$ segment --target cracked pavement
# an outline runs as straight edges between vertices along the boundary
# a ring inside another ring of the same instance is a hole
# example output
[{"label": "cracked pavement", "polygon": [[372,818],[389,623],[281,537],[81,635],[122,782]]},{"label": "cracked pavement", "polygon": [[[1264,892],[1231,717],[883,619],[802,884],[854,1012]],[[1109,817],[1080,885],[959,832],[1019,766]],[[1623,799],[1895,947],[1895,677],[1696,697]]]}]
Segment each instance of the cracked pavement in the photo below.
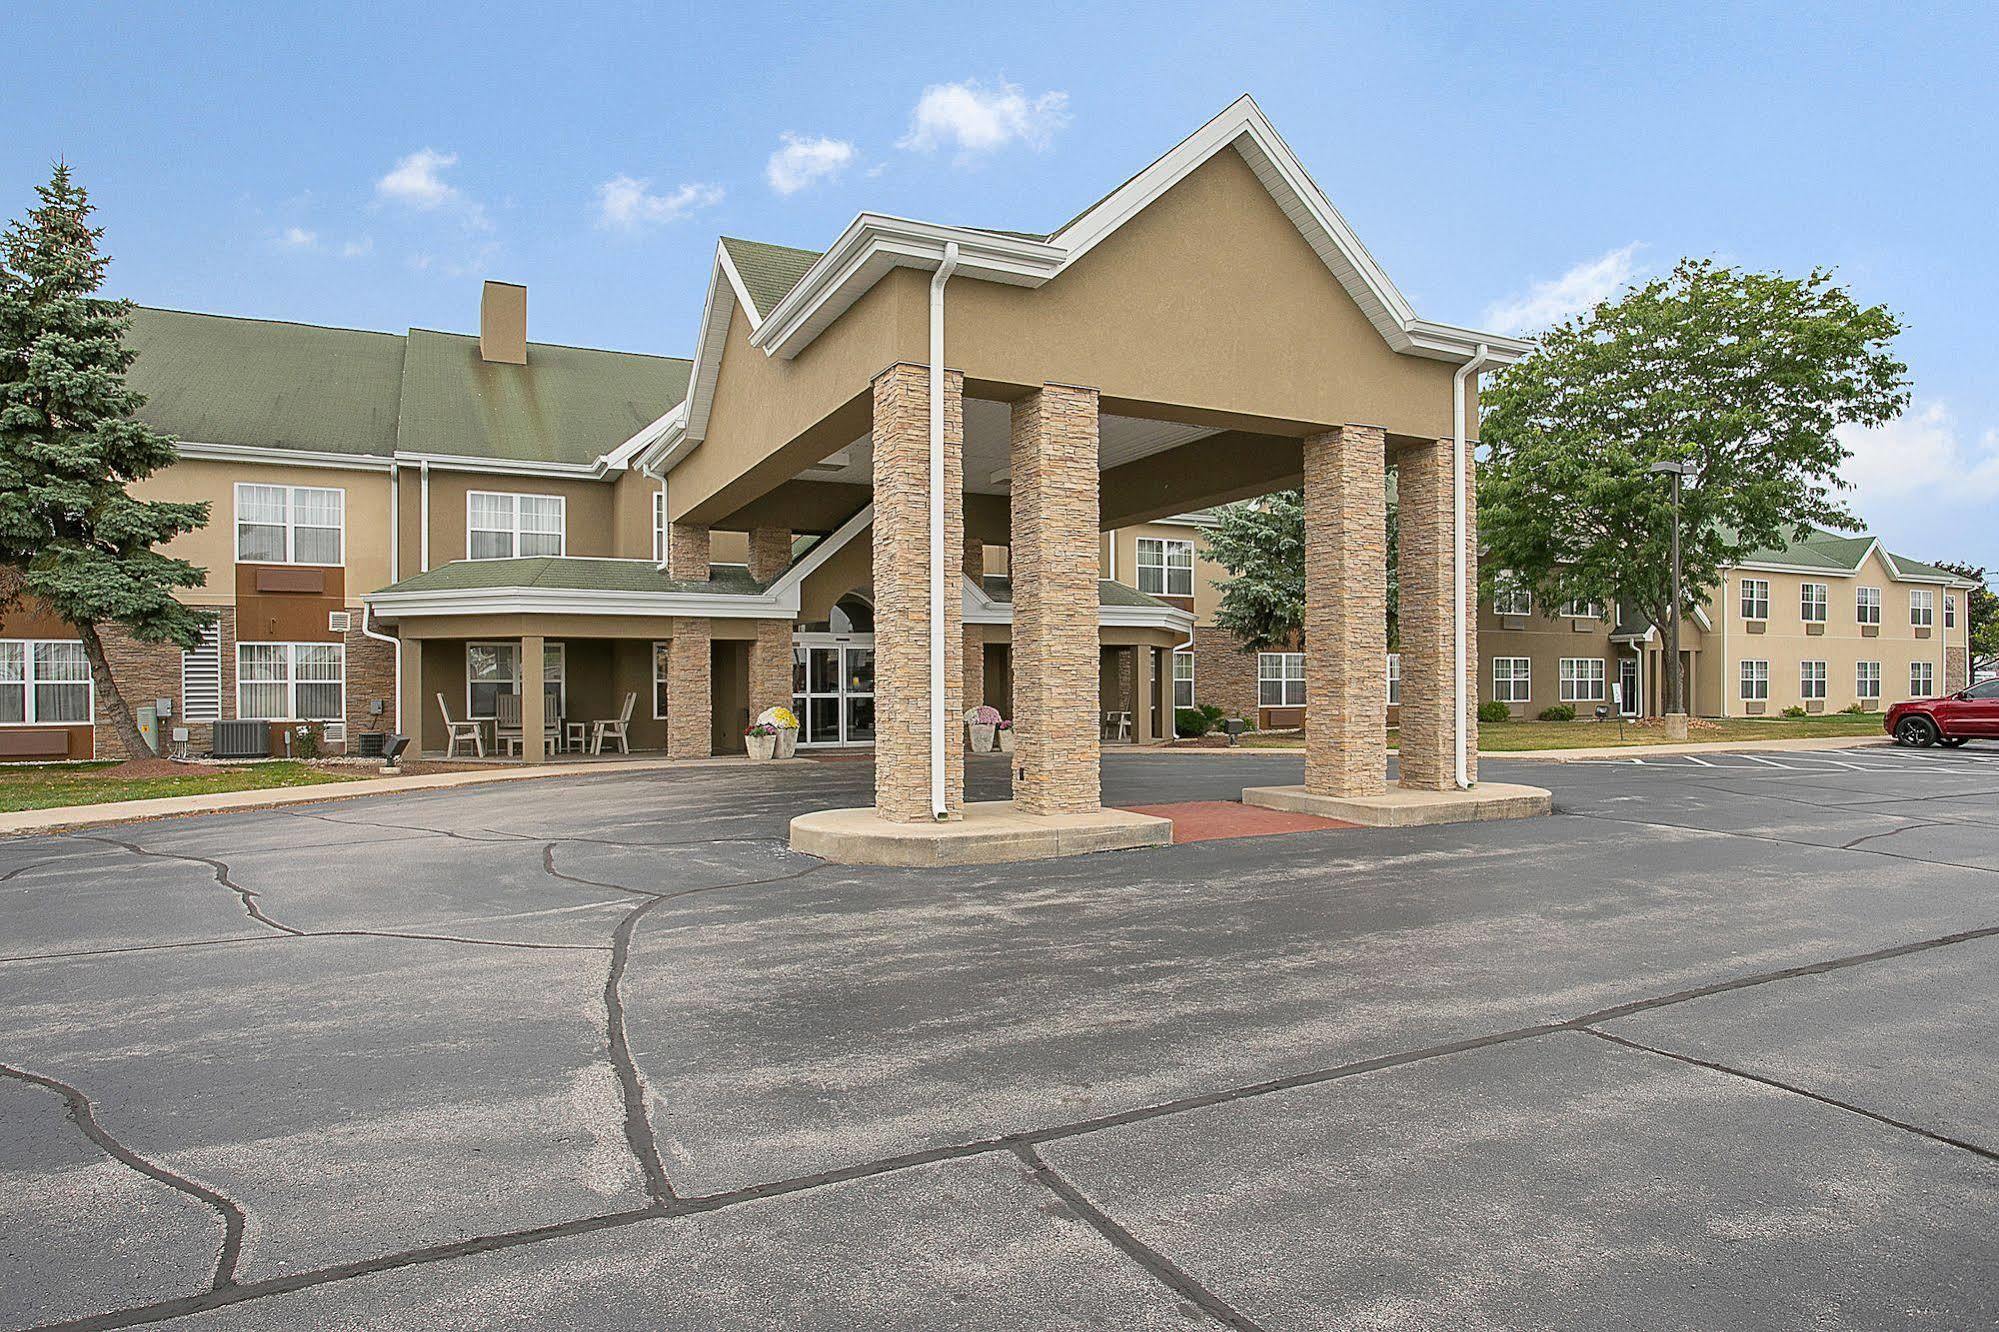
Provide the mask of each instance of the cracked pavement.
[{"label": "cracked pavement", "polygon": [[[1563,765],[1487,759],[1488,777],[1552,787],[1554,819],[1409,830],[1331,830],[955,872],[835,867],[785,849],[791,814],[867,801],[868,765],[610,774],[346,801],[0,841],[0,1326],[810,1328],[819,1327],[1991,1326],[1999,1317],[1999,756],[1978,747],[1954,754],[1865,751],[1836,762]],[[1295,754],[1106,755],[1106,799],[1119,805],[1231,797],[1244,785],[1298,780]],[[979,761],[971,798],[1000,796],[1005,769]]]}]

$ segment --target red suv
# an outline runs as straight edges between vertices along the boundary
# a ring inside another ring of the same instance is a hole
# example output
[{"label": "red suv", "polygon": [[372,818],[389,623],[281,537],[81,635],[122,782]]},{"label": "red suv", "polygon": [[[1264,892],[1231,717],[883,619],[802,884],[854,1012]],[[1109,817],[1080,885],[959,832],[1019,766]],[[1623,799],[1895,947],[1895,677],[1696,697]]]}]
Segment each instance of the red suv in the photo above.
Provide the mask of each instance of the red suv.
[{"label": "red suv", "polygon": [[1915,747],[1937,744],[1955,748],[1974,738],[1999,739],[1999,679],[1981,682],[1953,695],[1900,702],[1888,709],[1883,726],[1898,744]]}]

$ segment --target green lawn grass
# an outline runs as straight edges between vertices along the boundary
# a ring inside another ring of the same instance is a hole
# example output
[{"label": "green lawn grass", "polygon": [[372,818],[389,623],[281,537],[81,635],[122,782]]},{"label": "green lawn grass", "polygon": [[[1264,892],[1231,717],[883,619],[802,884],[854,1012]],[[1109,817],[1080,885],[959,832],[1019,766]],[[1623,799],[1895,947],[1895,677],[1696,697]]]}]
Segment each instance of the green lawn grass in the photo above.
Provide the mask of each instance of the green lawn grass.
[{"label": "green lawn grass", "polygon": [[[1571,722],[1514,721],[1479,725],[1479,750],[1488,754],[1596,747],[1668,744],[1662,725],[1623,725],[1622,732],[1615,721],[1578,720]],[[1881,713],[1860,715],[1834,714],[1795,718],[1730,718],[1695,724],[1688,743],[1839,737],[1884,737]],[[1245,734],[1239,743],[1250,748],[1301,748],[1304,740],[1298,731]],[[1397,734],[1391,727],[1388,740],[1393,747]]]},{"label": "green lawn grass", "polygon": [[297,761],[283,760],[212,768],[194,774],[132,779],[116,779],[99,776],[111,763],[30,765],[0,765],[0,813],[130,800],[324,784],[351,780],[371,774],[358,773],[351,775],[314,768]]}]

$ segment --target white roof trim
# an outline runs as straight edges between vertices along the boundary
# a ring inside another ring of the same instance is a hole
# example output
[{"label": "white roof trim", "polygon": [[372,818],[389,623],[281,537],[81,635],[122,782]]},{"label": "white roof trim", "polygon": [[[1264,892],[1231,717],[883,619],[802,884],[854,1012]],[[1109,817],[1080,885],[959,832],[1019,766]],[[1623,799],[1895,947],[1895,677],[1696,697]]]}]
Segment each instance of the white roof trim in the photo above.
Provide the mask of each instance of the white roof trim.
[{"label": "white roof trim", "polygon": [[181,459],[206,460],[387,473],[396,464],[394,459],[380,455],[357,455],[331,451],[294,449],[277,447],[203,443],[183,440],[175,446]]},{"label": "white roof trim", "polygon": [[555,614],[661,616],[768,619],[795,618],[799,604],[795,588],[790,595],[612,591],[528,587],[365,593],[362,599],[375,617],[392,621],[407,616],[436,616],[514,614]]},{"label": "white roof trim", "polygon": [[822,540],[797,561],[766,590],[766,595],[790,595],[795,606],[799,588],[806,577],[813,573],[857,535],[871,526],[875,507],[870,503]]},{"label": "white roof trim", "polygon": [[428,466],[434,470],[525,476],[601,479],[609,469],[606,459],[602,457],[591,463],[565,463],[537,460],[514,460],[465,455],[410,452],[398,450],[393,459],[400,466]]}]

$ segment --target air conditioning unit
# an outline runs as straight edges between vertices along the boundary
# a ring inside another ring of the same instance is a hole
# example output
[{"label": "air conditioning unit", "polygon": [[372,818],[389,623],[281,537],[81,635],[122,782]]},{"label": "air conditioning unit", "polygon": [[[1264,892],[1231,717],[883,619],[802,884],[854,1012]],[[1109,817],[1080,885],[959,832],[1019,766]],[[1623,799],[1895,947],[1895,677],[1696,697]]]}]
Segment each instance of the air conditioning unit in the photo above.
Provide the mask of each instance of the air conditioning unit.
[{"label": "air conditioning unit", "polygon": [[345,744],[347,737],[347,728],[345,722],[331,722],[323,724],[322,731],[322,736],[325,742],[333,744]]},{"label": "air conditioning unit", "polygon": [[216,758],[264,758],[270,756],[270,724],[262,720],[230,720],[214,722],[212,730],[212,752]]},{"label": "air conditioning unit", "polygon": [[330,632],[346,633],[350,630],[351,622],[351,613],[344,610],[328,612],[328,627]]}]

